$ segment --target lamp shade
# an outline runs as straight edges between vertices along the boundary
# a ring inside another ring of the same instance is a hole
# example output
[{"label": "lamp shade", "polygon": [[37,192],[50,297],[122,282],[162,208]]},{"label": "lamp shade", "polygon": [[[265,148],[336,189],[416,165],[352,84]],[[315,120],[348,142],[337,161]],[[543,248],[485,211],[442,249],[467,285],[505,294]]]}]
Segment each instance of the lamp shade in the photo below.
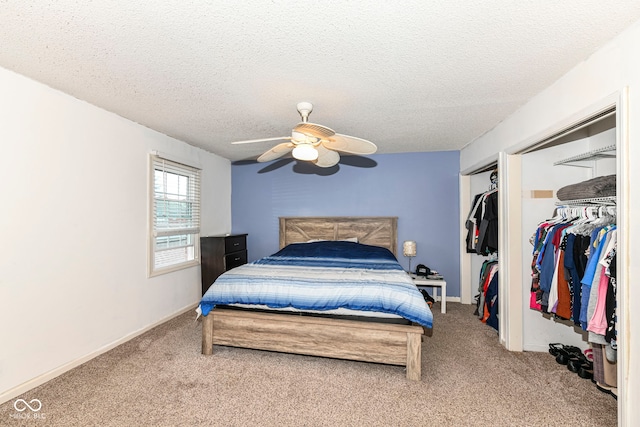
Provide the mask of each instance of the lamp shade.
[{"label": "lamp shade", "polygon": [[417,245],[415,241],[404,241],[403,246],[403,255],[407,257],[415,257],[417,253]]}]

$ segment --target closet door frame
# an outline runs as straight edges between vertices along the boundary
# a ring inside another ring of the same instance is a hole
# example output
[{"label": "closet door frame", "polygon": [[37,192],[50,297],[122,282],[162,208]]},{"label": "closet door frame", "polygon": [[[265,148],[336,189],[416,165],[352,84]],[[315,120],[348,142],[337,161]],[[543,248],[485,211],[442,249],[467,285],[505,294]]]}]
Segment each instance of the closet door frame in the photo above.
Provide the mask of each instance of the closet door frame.
[{"label": "closet door frame", "polygon": [[522,222],[521,197],[522,193],[521,176],[521,156],[501,152],[498,159],[499,189],[498,209],[499,221],[498,246],[499,278],[499,307],[500,317],[499,332],[500,342],[509,351],[523,351],[524,334],[523,327],[523,288],[521,281],[524,266],[519,262],[512,262],[512,260],[520,260],[522,236]]},{"label": "closet door frame", "polygon": [[[629,234],[630,204],[630,186],[629,149],[630,145],[629,130],[629,119],[630,105],[629,88],[625,87],[621,92],[616,106],[617,120],[616,136],[617,148],[617,224],[619,228],[617,253],[618,257],[617,274],[617,306],[618,336],[623,338],[618,340],[617,376],[618,380],[618,425],[623,426],[632,425],[633,420],[637,420],[640,416],[640,409],[634,406],[635,402],[633,396],[637,396],[640,391],[640,378],[636,366],[635,371],[631,373],[631,364],[630,351],[636,348],[636,361],[638,357],[638,338],[633,338],[631,332],[630,312],[634,312],[636,320],[638,316],[637,311],[633,309],[632,302],[629,298],[631,291],[630,259],[637,259],[637,253],[631,258],[633,252],[630,248]],[[635,308],[639,306],[638,302],[634,301]]]},{"label": "closet door frame", "polygon": [[[477,261],[475,258],[480,256],[476,254],[467,252],[466,248],[467,244],[466,240],[467,234],[466,223],[467,217],[472,207],[473,198],[478,193],[477,188],[483,186],[477,182],[472,183],[472,176],[484,173],[488,174],[490,170],[497,168],[498,154],[487,159],[483,164],[475,165],[471,168],[460,172],[459,179],[460,226],[460,257],[460,277],[461,291],[460,302],[464,304],[471,304],[475,303],[474,298],[477,292],[478,284],[478,277],[475,270]],[[489,183],[487,180],[484,187],[484,191],[489,190]]]},{"label": "closet door frame", "polygon": [[498,281],[499,327],[498,335],[500,344],[510,351],[523,351],[523,328],[522,324],[523,308],[521,301],[523,294],[521,284],[522,267],[520,262],[510,263],[513,258],[520,260],[521,220],[520,204],[521,190],[521,177],[520,156],[500,152],[486,161],[461,172],[459,181],[460,187],[460,221],[461,225],[460,244],[460,265],[461,303],[472,304],[472,287],[477,287],[477,278],[472,275],[472,258],[477,255],[466,253],[466,230],[464,226],[474,195],[471,189],[471,176],[495,167],[498,167],[498,252],[499,274]]},{"label": "closet door frame", "polygon": [[472,304],[472,296],[471,285],[472,281],[471,272],[471,261],[470,254],[466,252],[466,230],[465,226],[467,217],[472,207],[471,182],[471,175],[461,173],[459,177],[459,189],[460,217],[461,230],[460,237],[460,278],[461,300],[461,304]]}]

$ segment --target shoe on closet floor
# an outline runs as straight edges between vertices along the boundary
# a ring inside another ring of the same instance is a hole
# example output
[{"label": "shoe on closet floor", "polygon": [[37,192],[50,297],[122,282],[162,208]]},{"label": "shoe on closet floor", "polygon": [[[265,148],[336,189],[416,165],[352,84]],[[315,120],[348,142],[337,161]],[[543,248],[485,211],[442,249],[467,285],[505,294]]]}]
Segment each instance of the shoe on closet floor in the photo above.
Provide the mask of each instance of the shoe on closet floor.
[{"label": "shoe on closet floor", "polygon": [[618,394],[617,387],[612,387],[607,385],[603,383],[596,382],[596,388],[604,393],[606,393],[612,395],[617,401]]},{"label": "shoe on closet floor", "polygon": [[593,375],[593,362],[588,360],[587,356],[582,353],[573,353],[569,355],[569,359],[567,364],[567,368],[572,372],[576,373],[582,378],[586,379],[590,379]]},{"label": "shoe on closet floor", "polygon": [[556,348],[556,362],[563,365],[567,365],[571,359],[583,354],[580,348],[574,346],[562,345],[562,348]]},{"label": "shoe on closet floor", "polygon": [[588,379],[592,380],[593,378],[593,362],[588,362],[590,363],[581,365],[577,372],[578,376],[584,379]]},{"label": "shoe on closet floor", "polygon": [[564,344],[558,343],[550,343],[549,346],[549,353],[554,357],[558,355],[560,349],[562,349],[563,345]]}]

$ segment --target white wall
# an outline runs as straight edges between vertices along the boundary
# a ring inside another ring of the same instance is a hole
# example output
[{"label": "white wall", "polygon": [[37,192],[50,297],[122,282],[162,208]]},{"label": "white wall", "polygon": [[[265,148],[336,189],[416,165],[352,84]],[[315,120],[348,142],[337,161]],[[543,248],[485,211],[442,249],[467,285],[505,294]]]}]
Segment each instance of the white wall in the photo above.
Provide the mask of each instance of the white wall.
[{"label": "white wall", "polygon": [[202,228],[205,235],[231,232],[231,177],[229,161],[149,129],[9,71],[0,68],[0,184],[2,199],[0,218],[2,253],[0,262],[0,403],[59,374],[164,320],[193,307],[200,298],[200,267],[195,267],[147,279],[148,175],[148,155],[151,150],[157,150],[198,163],[202,168]]},{"label": "white wall", "polygon": [[557,128],[559,124],[611,95],[617,96],[625,87],[629,87],[628,132],[629,146],[624,160],[630,165],[628,179],[625,183],[628,189],[626,197],[630,219],[626,226],[626,240],[628,244],[627,259],[624,265],[626,280],[625,290],[627,306],[622,309],[622,321],[626,322],[625,347],[626,366],[626,390],[621,390],[624,394],[620,402],[625,418],[620,422],[627,423],[640,418],[640,408],[634,407],[631,402],[640,402],[640,337],[638,333],[640,326],[640,284],[637,279],[640,275],[640,263],[630,263],[628,260],[640,260],[640,169],[633,166],[640,164],[640,103],[637,98],[640,91],[640,56],[637,51],[640,44],[640,22],[637,22],[568,73],[551,86],[539,94],[493,129],[467,146],[461,153],[461,170],[466,170],[477,164],[483,164],[498,151],[513,153],[530,143],[550,129]]}]

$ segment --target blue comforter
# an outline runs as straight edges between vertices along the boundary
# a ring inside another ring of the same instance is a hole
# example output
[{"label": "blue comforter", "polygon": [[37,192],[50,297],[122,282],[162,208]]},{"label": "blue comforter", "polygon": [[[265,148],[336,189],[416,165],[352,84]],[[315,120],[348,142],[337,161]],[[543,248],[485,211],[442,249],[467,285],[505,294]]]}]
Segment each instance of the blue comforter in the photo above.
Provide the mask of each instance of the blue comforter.
[{"label": "blue comforter", "polygon": [[354,310],[395,314],[429,328],[433,326],[433,316],[427,304],[409,276],[402,268],[393,254],[388,249],[344,241],[332,242],[325,241],[310,243],[298,243],[289,245],[273,255],[233,269],[219,276],[203,297],[199,306],[204,316],[217,305],[242,304],[267,306],[271,308],[285,308],[292,307],[299,310],[316,310],[323,311],[344,308]]}]

